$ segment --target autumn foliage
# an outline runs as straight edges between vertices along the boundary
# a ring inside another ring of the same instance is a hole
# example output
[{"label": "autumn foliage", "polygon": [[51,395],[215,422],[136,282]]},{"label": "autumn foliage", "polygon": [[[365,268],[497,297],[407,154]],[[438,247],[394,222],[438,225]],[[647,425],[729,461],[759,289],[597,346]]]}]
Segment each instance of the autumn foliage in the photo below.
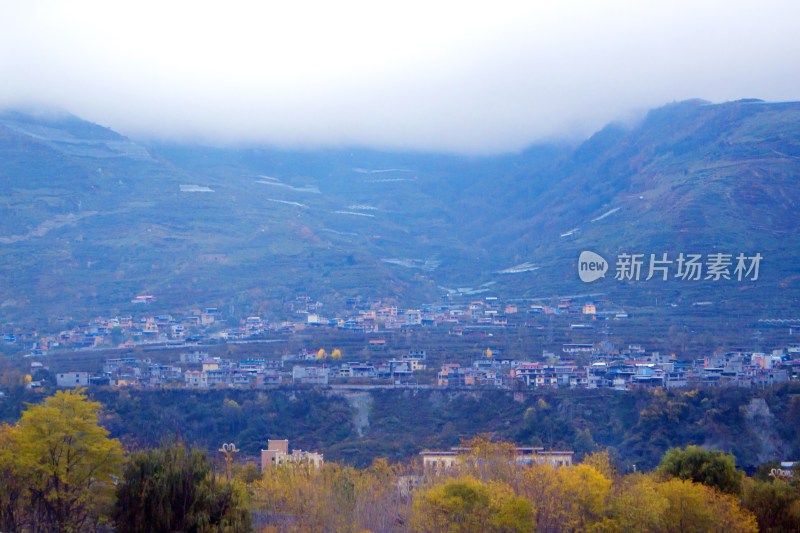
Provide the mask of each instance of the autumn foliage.
[{"label": "autumn foliage", "polygon": [[753,514],[744,508],[736,497],[703,484],[655,473],[619,475],[614,472],[607,453],[601,452],[591,455],[581,464],[570,467],[555,467],[548,464],[518,464],[513,459],[513,445],[474,438],[463,444],[465,452],[454,467],[426,472],[418,467],[393,465],[380,460],[364,471],[327,463],[322,469],[287,467],[270,469],[251,486],[254,506],[263,513],[261,526],[264,531],[348,531],[414,531],[435,533],[488,532],[624,532],[629,531],[652,532],[694,531],[756,532],[758,528]]},{"label": "autumn foliage", "polygon": [[66,391],[57,393],[43,402],[26,410],[17,425],[0,427],[0,531],[39,531],[43,532],[88,531],[100,528],[107,522],[114,499],[114,485],[121,472],[123,454],[120,442],[108,438],[108,431],[98,424],[99,403],[89,401],[81,391]]},{"label": "autumn foliage", "polygon": [[172,445],[124,456],[121,446],[98,423],[100,405],[79,392],[60,392],[37,406],[30,406],[16,425],[0,427],[0,531],[46,532],[115,531],[278,532],[423,532],[427,533],[508,532],[711,532],[800,531],[800,493],[795,479],[747,478],[735,468],[734,457],[693,447],[669,450],[657,472],[618,474],[606,452],[594,452],[577,465],[556,467],[541,461],[517,462],[514,444],[479,437],[462,443],[457,461],[451,466],[426,469],[416,462],[392,464],[381,458],[364,470],[328,462],[319,469],[308,463],[289,463],[260,470],[252,464],[235,465],[229,476],[224,468],[215,469],[213,457],[188,447]]}]

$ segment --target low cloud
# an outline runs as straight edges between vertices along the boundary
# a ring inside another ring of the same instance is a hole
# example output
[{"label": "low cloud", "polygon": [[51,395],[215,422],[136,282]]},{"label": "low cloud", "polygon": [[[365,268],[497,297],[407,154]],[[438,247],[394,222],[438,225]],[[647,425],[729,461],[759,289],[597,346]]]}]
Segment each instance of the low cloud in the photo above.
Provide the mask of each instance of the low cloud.
[{"label": "low cloud", "polygon": [[35,1],[3,4],[0,20],[0,100],[2,106],[39,105],[59,107],[132,136],[195,140],[219,144],[253,142],[298,146],[339,145],[480,153],[514,151],[541,139],[586,136],[609,121],[629,117],[667,102],[697,97],[717,101],[750,97],[768,100],[792,100],[800,97],[800,46],[795,27],[800,11],[796,2],[693,1],[687,2],[581,1],[484,4],[403,2],[386,7],[379,2],[235,2],[231,3],[153,2],[120,3],[78,0],[73,2]]}]

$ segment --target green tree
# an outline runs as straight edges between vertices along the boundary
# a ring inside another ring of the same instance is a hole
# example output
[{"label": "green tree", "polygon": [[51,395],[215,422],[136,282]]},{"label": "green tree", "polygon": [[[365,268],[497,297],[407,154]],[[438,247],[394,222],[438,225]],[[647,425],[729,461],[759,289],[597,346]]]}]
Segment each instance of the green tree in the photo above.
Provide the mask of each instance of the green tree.
[{"label": "green tree", "polygon": [[24,476],[28,494],[28,515],[35,531],[69,532],[86,530],[97,526],[105,520],[106,512],[113,503],[114,481],[120,472],[123,456],[119,441],[108,438],[108,431],[99,425],[97,414],[102,404],[88,400],[81,390],[58,392],[40,405],[30,406],[24,413],[12,435],[13,459],[18,473]]},{"label": "green tree", "polygon": [[113,346],[117,346],[123,342],[125,338],[124,330],[121,327],[117,326],[111,329],[110,335]]},{"label": "green tree", "polygon": [[589,429],[585,428],[584,430],[577,430],[573,445],[576,455],[579,460],[596,449],[597,446]]},{"label": "green tree", "polygon": [[743,473],[735,469],[735,456],[718,451],[708,451],[696,446],[688,446],[684,449],[676,448],[669,449],[663,457],[658,469],[658,473],[665,476],[688,480],[715,488],[725,493],[737,495],[741,494]]},{"label": "green tree", "polygon": [[114,515],[119,533],[134,533],[178,531],[187,532],[241,532],[250,530],[250,517],[244,492],[237,484],[216,479],[205,453],[198,450],[189,450],[180,444],[134,454],[125,468],[122,481],[117,488],[117,500]]}]

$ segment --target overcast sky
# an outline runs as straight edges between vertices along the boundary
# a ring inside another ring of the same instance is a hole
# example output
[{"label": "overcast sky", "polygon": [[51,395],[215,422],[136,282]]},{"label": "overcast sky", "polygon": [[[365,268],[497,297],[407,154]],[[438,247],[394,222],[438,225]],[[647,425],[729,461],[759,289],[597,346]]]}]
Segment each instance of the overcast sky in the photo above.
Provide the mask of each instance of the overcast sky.
[{"label": "overcast sky", "polygon": [[544,138],[586,136],[613,119],[631,120],[646,109],[673,101],[698,97],[716,102],[749,97],[775,101],[800,99],[800,1],[563,0],[515,2],[355,1],[226,1],[0,0],[0,107],[31,105],[60,108],[134,137],[150,136],[217,143],[256,142],[289,145],[350,145],[484,153],[516,150]]}]

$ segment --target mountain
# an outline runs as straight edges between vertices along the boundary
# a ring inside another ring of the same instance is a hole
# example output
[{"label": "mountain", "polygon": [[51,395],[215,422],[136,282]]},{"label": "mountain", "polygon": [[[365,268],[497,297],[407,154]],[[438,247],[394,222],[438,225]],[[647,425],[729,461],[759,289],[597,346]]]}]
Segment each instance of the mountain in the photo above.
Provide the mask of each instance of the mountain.
[{"label": "mountain", "polygon": [[[4,322],[127,312],[136,294],[154,294],[163,310],[206,305],[280,318],[284,301],[307,294],[335,307],[351,296],[382,298],[404,306],[438,299],[446,290],[466,298],[485,290],[508,297],[535,297],[592,292],[611,293],[624,302],[660,291],[675,298],[734,299],[788,312],[797,308],[790,294],[798,288],[798,214],[800,162],[800,103],[769,103],[747,100],[718,104],[690,100],[655,109],[633,128],[612,124],[578,145],[538,145],[521,153],[487,157],[413,153],[385,153],[362,149],[290,150],[257,146],[230,148],[136,141],[69,115],[0,114],[0,211],[0,316]],[[614,281],[614,260],[620,253],[667,254],[673,259],[680,253],[761,253],[761,278],[756,282]],[[598,252],[611,264],[607,277],[587,286],[577,278],[577,258],[583,249]]]},{"label": "mountain", "polygon": [[[628,131],[612,124],[593,136],[550,170],[557,184],[529,202],[522,215],[505,218],[492,232],[500,241],[511,242],[510,248],[524,251],[531,262],[544,265],[541,274],[569,285],[574,280],[575,262],[581,250],[596,250],[613,257],[621,253],[667,254],[674,260],[680,252],[704,254],[725,253],[749,255],[760,254],[764,257],[758,284],[720,283],[717,296],[750,289],[754,299],[775,297],[775,290],[797,289],[800,249],[796,246],[800,211],[800,105],[796,103],[769,104],[752,100],[713,105],[700,101],[682,102],[651,111],[640,124]],[[691,288],[693,292],[714,288],[714,284],[673,281],[665,286]],[[648,288],[654,285],[632,284],[634,289]],[[547,272],[546,264],[557,268],[557,272]]]}]

